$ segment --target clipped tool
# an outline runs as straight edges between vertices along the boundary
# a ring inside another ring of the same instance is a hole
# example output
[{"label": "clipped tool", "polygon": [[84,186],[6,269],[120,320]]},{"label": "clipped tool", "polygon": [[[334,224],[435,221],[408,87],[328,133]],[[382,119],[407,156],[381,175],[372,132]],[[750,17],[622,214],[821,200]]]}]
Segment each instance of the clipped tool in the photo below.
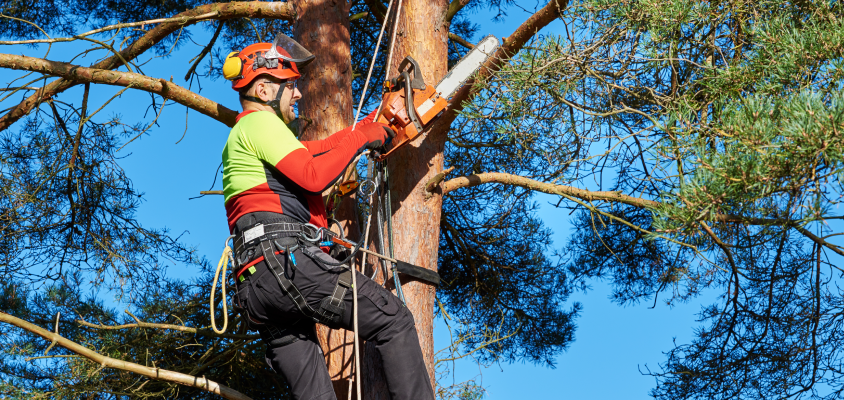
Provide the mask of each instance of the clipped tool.
[{"label": "clipped tool", "polygon": [[424,82],[423,74],[418,64],[412,57],[408,56],[399,64],[397,76],[387,80],[384,84],[384,92],[381,110],[376,121],[390,125],[397,135],[385,146],[385,152],[376,156],[376,161],[382,161],[396,150],[415,138],[448,108],[448,100],[463,84],[476,71],[483,65],[499,46],[499,41],[495,36],[489,35],[459,61],[435,87]]},{"label": "clipped tool", "polygon": [[[396,269],[401,273],[418,279],[434,286],[438,286],[440,282],[440,278],[437,272],[430,270],[392,258],[373,251],[362,248],[357,250],[380,258],[381,258],[394,264]],[[333,236],[330,241],[347,248],[351,249],[356,245],[353,243]]]}]

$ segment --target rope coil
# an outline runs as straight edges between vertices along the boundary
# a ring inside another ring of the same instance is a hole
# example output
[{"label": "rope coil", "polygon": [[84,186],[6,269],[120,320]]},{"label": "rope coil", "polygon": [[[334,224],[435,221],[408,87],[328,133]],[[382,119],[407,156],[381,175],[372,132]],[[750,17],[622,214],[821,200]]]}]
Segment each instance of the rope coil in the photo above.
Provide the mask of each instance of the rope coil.
[{"label": "rope coil", "polygon": [[[209,302],[211,326],[213,331],[218,334],[222,334],[226,331],[228,323],[226,288],[226,274],[229,262],[234,266],[233,254],[232,249],[229,245],[229,241],[236,236],[232,235],[225,240],[225,247],[219,261],[214,275]],[[223,325],[221,329],[217,329],[215,318],[214,302],[216,287],[220,276],[222,276],[221,287],[223,315]]]}]

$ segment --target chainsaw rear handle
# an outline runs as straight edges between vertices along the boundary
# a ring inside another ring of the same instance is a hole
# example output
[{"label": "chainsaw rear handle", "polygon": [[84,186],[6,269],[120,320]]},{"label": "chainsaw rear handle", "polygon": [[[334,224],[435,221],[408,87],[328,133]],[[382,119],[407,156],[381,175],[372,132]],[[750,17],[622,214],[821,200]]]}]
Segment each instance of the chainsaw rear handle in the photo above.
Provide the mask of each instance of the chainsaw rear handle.
[{"label": "chainsaw rear handle", "polygon": [[[406,56],[399,65],[397,70],[400,73],[404,72],[413,73],[413,77],[410,81],[412,88],[418,90],[424,90],[426,87],[421,69],[415,59],[410,56]],[[411,69],[406,69],[409,63]]]},{"label": "chainsaw rear handle", "polygon": [[[424,129],[423,128],[416,111],[416,107],[414,103],[414,93],[413,82],[418,78],[414,75],[413,80],[410,80],[408,71],[404,71],[400,75],[405,78],[405,82],[411,81],[411,85],[404,85],[405,89],[405,108],[407,111],[408,116],[413,123],[418,133]],[[426,89],[423,79],[419,79],[422,85],[422,90]],[[412,60],[409,56],[403,61]],[[415,60],[411,62],[415,64]]]},{"label": "chainsaw rear handle", "polygon": [[374,155],[377,161],[382,161],[397,149],[415,138],[438,116],[446,109],[448,104],[446,99],[442,98],[433,86],[425,84],[423,75],[418,64],[412,57],[408,56],[398,66],[399,75],[384,82],[385,91],[382,100],[381,113],[376,117],[377,121],[388,125],[396,134],[390,146],[385,146],[386,153]]}]

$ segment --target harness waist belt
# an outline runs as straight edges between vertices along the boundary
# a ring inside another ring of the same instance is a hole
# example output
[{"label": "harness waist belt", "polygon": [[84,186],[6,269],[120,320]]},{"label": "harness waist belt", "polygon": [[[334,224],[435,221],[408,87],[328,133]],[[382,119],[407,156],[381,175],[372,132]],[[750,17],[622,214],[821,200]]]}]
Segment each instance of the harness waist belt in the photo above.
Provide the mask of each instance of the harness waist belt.
[{"label": "harness waist belt", "polygon": [[303,232],[307,235],[311,230],[315,236],[318,232],[318,228],[299,223],[274,223],[270,224],[257,224],[250,228],[244,230],[234,241],[234,249],[236,254],[240,254],[243,249],[257,246],[262,240],[273,239],[296,236]]}]

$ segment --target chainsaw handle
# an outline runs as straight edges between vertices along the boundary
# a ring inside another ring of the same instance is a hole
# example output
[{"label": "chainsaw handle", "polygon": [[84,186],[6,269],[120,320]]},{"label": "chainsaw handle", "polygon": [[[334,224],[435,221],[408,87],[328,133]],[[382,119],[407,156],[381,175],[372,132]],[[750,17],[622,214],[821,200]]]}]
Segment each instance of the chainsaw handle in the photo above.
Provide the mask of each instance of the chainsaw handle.
[{"label": "chainsaw handle", "polygon": [[[418,132],[422,132],[423,127],[417,115],[416,108],[414,102],[413,90],[412,85],[405,85],[406,94],[405,95],[405,108],[408,116],[415,126]],[[400,73],[405,79],[406,83],[409,78],[409,74],[406,70]],[[412,60],[413,59],[408,56],[405,60],[409,58]],[[416,79],[414,74],[414,80]]]},{"label": "chainsaw handle", "polygon": [[[414,89],[420,90],[424,90],[426,87],[421,69],[417,61],[410,56],[406,56],[399,65],[397,70],[400,74],[404,72],[413,72],[413,77],[410,82],[410,86]],[[411,67],[408,71],[405,70],[409,63]]]}]

